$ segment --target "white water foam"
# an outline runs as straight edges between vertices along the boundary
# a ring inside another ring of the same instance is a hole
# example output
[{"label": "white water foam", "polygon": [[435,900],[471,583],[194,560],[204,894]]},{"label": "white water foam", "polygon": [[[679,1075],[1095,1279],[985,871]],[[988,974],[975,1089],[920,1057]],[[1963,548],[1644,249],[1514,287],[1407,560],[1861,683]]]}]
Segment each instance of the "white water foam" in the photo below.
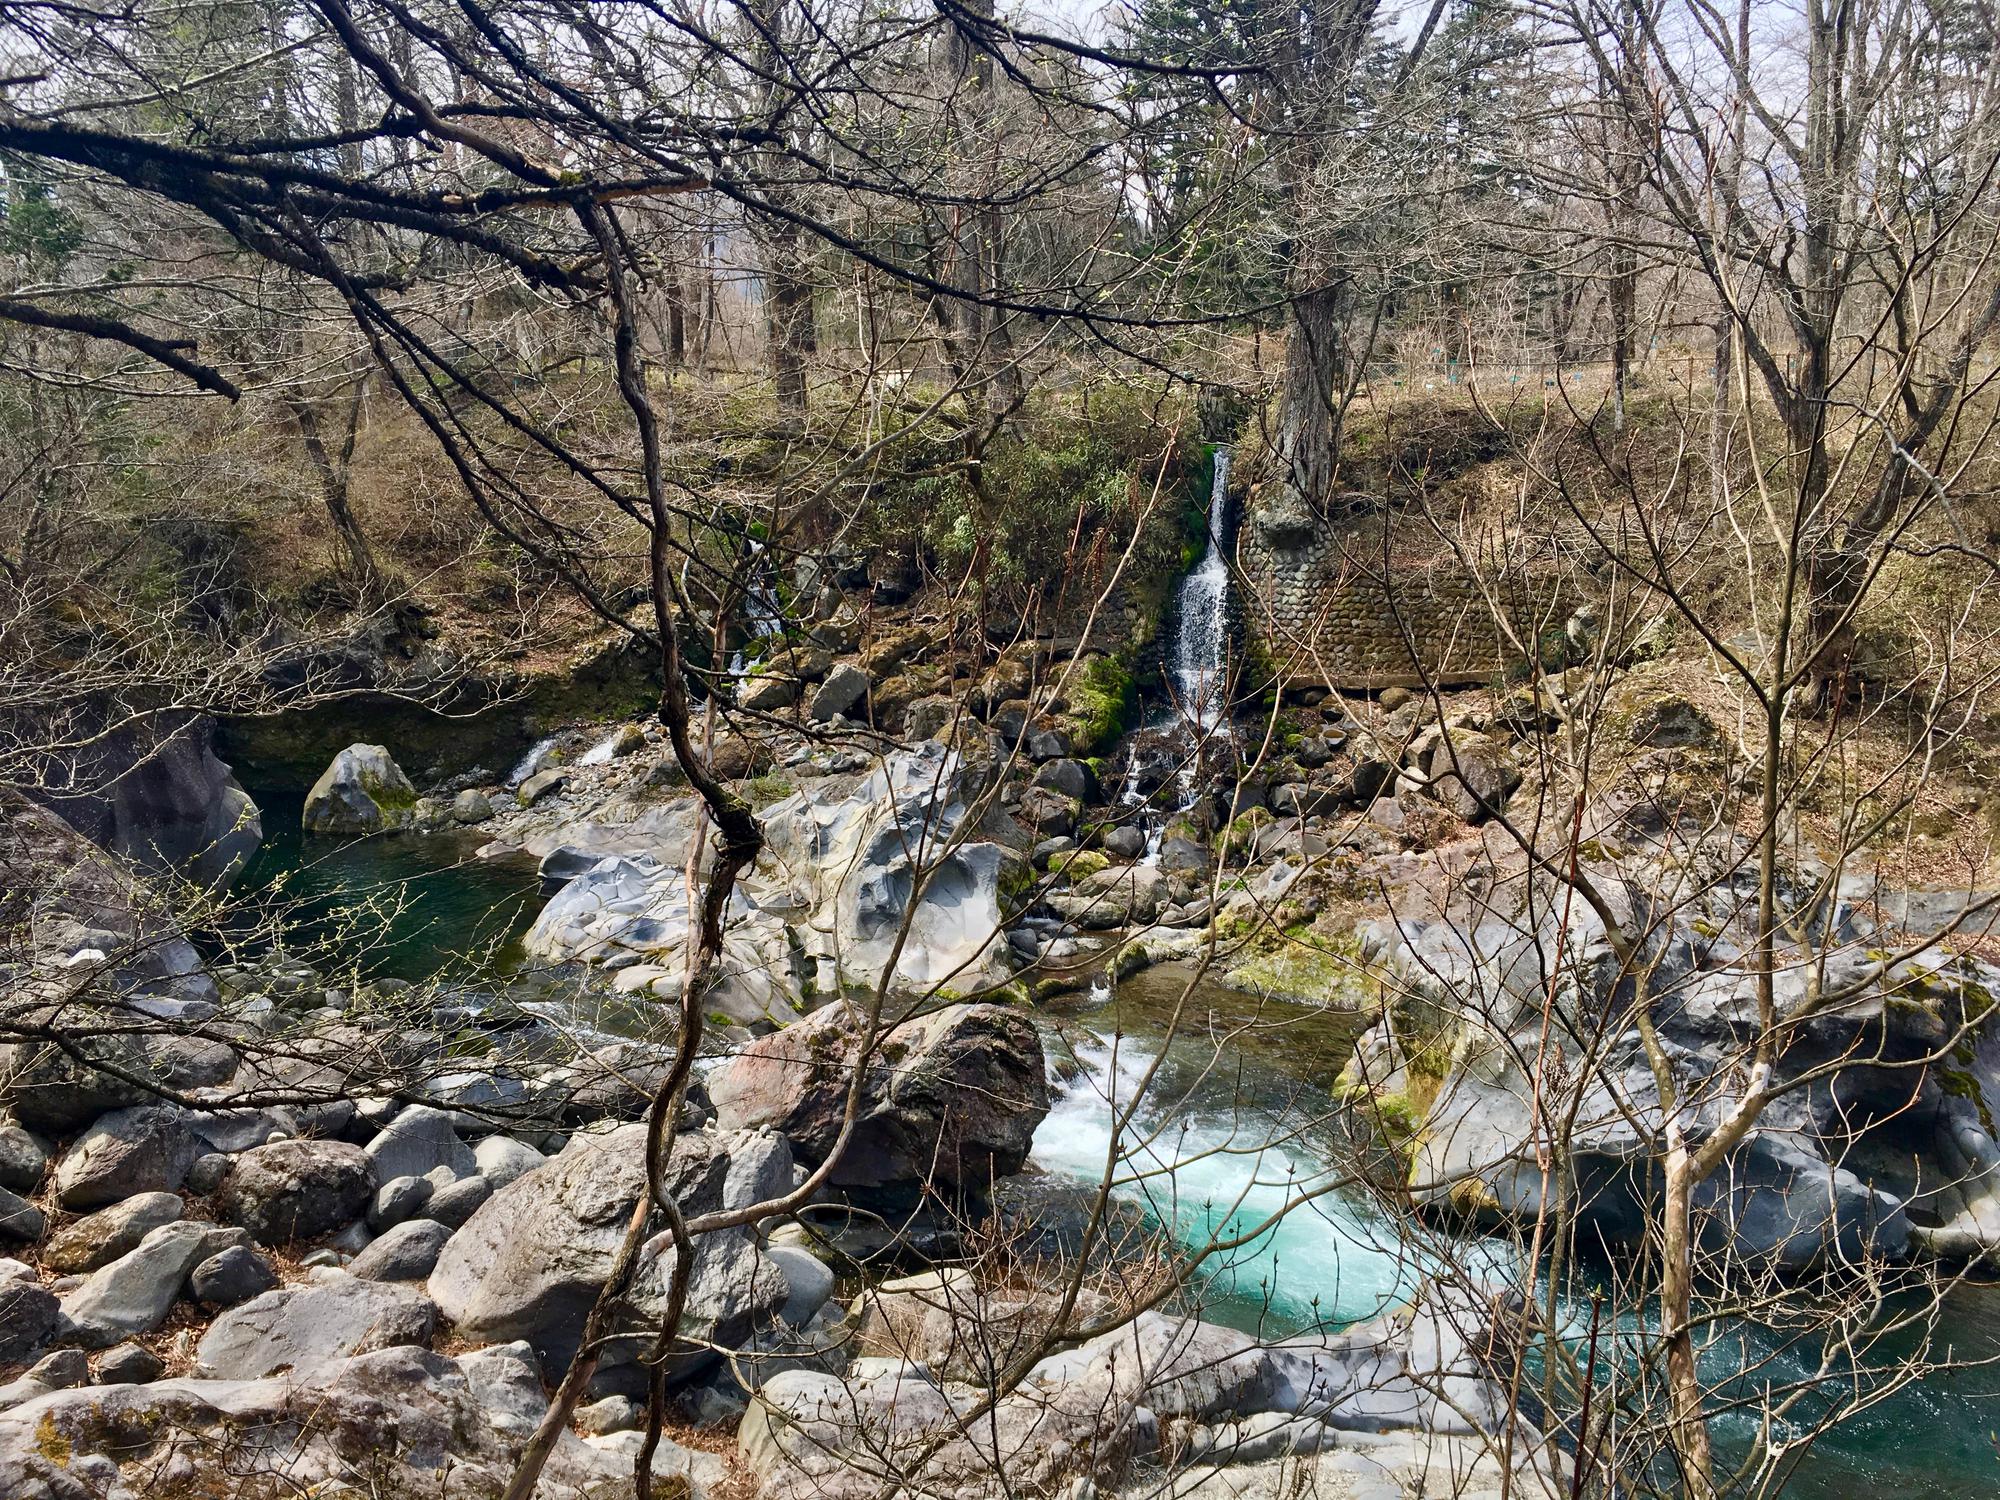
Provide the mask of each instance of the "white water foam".
[{"label": "white water foam", "polygon": [[[1419,1278],[1417,1267],[1396,1249],[1397,1235],[1336,1191],[1300,1200],[1328,1182],[1326,1169],[1295,1143],[1268,1144],[1287,1134],[1286,1124],[1250,1107],[1226,1113],[1183,1105],[1177,1110],[1154,1107],[1143,1103],[1123,1141],[1113,1194],[1141,1208],[1186,1248],[1198,1251],[1215,1239],[1240,1237],[1276,1213],[1285,1217],[1247,1246],[1213,1257],[1205,1267],[1209,1295],[1252,1315],[1265,1306],[1283,1322],[1345,1324],[1373,1317],[1412,1293]],[[1156,1053],[1138,1044],[1092,1037],[1074,1050],[1082,1069],[1072,1080],[1055,1083],[1056,1101],[1035,1137],[1031,1158],[1052,1176],[1093,1186],[1102,1180],[1117,1116],[1137,1096]]]}]

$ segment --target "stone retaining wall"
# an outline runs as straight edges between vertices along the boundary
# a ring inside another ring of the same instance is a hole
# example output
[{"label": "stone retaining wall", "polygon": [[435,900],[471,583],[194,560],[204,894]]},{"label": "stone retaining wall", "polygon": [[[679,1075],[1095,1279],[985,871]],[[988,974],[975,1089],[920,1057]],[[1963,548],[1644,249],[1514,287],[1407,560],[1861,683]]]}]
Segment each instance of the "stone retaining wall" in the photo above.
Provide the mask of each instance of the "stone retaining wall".
[{"label": "stone retaining wall", "polygon": [[[1561,629],[1584,599],[1572,574],[1553,567],[1510,569],[1488,582],[1500,595],[1494,600],[1454,555],[1440,547],[1428,554],[1382,557],[1379,515],[1334,522],[1258,514],[1254,502],[1238,537],[1239,607],[1246,632],[1276,678],[1290,686],[1312,685],[1352,690],[1489,681],[1521,667],[1526,647]],[[1512,627],[1511,635],[1496,622],[1496,603]]]}]

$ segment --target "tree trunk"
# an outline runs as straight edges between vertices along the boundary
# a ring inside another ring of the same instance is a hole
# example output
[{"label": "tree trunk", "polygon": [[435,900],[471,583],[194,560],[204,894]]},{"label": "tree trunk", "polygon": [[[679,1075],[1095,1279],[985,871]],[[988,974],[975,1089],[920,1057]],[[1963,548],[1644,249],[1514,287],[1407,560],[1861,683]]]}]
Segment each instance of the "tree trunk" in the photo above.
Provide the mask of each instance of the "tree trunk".
[{"label": "tree trunk", "polygon": [[1666,1342],[1672,1448],[1681,1472],[1682,1487],[1689,1500],[1713,1500],[1713,1460],[1691,1322],[1693,1233],[1692,1224],[1693,1163],[1686,1149],[1676,1141],[1667,1152],[1661,1226],[1660,1326]]},{"label": "tree trunk", "polygon": [[1316,512],[1323,512],[1330,500],[1338,452],[1341,402],[1339,292],[1335,288],[1317,287],[1296,297],[1283,377],[1274,449],[1294,493]]}]

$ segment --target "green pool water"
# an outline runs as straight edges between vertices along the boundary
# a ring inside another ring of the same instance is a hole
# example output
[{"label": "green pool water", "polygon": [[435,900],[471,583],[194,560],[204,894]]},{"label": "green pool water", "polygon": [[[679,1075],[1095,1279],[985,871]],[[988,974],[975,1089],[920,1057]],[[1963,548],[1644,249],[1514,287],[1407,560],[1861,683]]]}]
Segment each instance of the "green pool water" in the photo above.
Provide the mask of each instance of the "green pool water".
[{"label": "green pool water", "polygon": [[[1104,1167],[1114,1112],[1156,1057],[1163,1063],[1133,1126],[1147,1137],[1122,1196],[1150,1220],[1190,1244],[1252,1228],[1325,1170],[1332,1153],[1331,1090],[1362,1023],[1352,1015],[1269,1003],[1204,980],[1196,985],[1177,1040],[1160,1056],[1167,1023],[1189,980],[1184,972],[1165,967],[1125,981],[1109,1004],[1074,1002],[1048,1016],[1069,1075],[1035,1143],[1034,1161],[1053,1178],[1094,1185]],[[2000,1288],[1983,1284],[1954,1290],[1945,1304],[1932,1355],[1961,1367],[1932,1374],[1859,1413],[1802,1452],[1781,1493],[1813,1500],[1920,1497],[1924,1500],[1992,1500],[2000,1489]],[[1296,1211],[1210,1276],[1198,1297],[1201,1315],[1248,1330],[1280,1333],[1363,1320],[1408,1297],[1422,1274],[1422,1253],[1369,1203],[1335,1192]],[[1773,1334],[1739,1323],[1720,1336],[1703,1361],[1710,1380],[1727,1380],[1750,1363],[1778,1381],[1810,1381],[1807,1353],[1778,1352]],[[1753,1435],[1746,1422],[1723,1417],[1714,1428],[1721,1453],[1741,1453]],[[1493,1274],[1509,1275],[1509,1250],[1492,1242]]]},{"label": "green pool water", "polygon": [[438,835],[397,834],[350,840],[305,835],[299,828],[304,792],[287,785],[246,787],[262,810],[265,839],[233,891],[233,901],[246,909],[231,915],[230,932],[253,947],[267,937],[270,925],[282,921],[288,949],[329,973],[358,968],[363,977],[472,980],[503,975],[519,960],[518,941],[540,909],[542,898],[534,862],[523,858],[481,859],[476,852],[482,841],[475,833]]}]

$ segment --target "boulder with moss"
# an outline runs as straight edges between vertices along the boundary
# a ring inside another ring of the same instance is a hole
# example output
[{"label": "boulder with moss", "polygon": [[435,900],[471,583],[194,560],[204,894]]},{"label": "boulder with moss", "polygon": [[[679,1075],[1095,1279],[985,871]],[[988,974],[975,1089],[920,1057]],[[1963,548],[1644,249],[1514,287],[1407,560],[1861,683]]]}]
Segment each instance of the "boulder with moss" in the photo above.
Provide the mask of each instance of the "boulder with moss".
[{"label": "boulder with moss", "polygon": [[338,753],[307,794],[301,821],[305,832],[341,836],[358,836],[407,828],[414,821],[417,795],[414,787],[383,745],[353,744]]}]

